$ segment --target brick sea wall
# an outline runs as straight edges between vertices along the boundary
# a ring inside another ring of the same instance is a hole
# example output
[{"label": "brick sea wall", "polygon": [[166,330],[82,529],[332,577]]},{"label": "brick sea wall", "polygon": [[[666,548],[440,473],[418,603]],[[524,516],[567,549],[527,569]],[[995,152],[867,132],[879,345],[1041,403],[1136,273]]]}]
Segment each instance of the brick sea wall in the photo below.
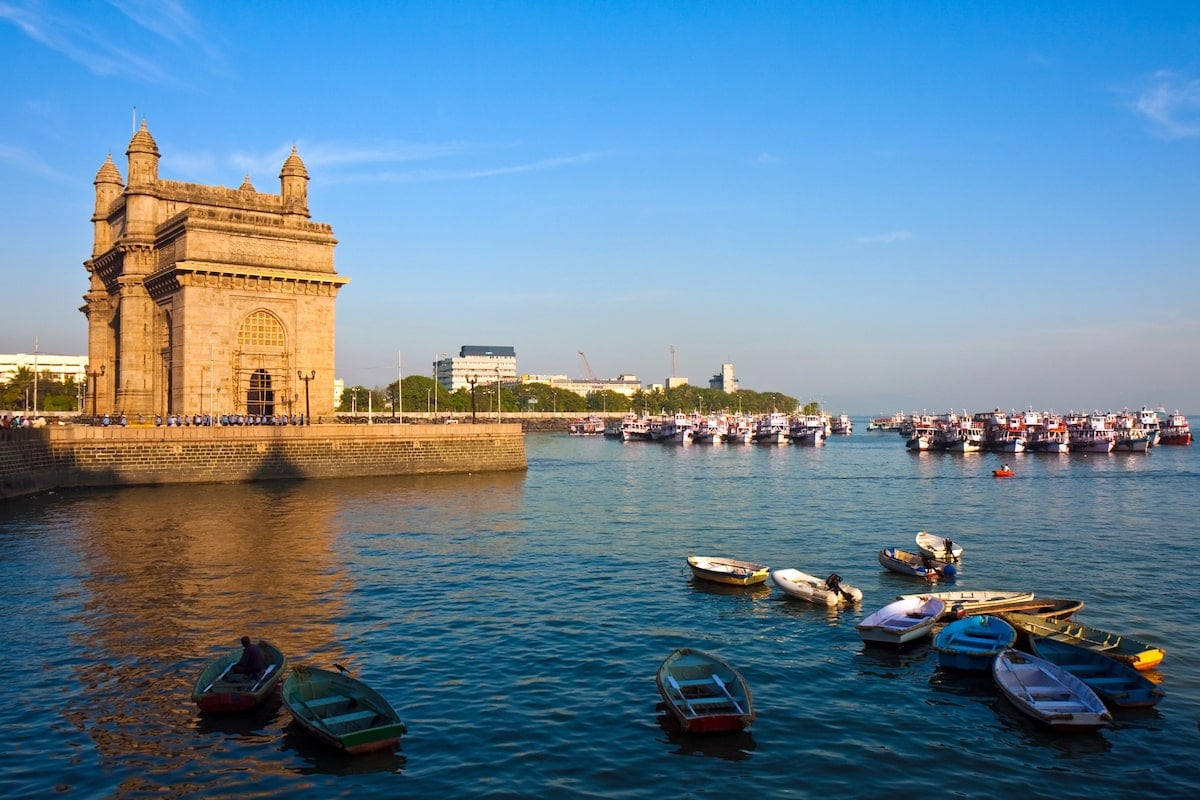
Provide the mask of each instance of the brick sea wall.
[{"label": "brick sea wall", "polygon": [[482,424],[474,425],[409,425],[173,428],[161,427],[99,428],[71,426],[0,431],[0,499],[54,489],[155,484],[265,481],[269,480],[522,470],[527,466],[522,432],[520,424]]}]

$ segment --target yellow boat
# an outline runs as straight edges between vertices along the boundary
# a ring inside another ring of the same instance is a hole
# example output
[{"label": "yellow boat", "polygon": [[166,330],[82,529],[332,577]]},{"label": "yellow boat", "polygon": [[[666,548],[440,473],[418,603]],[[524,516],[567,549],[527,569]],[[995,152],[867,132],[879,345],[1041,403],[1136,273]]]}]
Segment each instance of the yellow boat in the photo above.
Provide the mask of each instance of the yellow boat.
[{"label": "yellow boat", "polygon": [[687,561],[695,578],[728,585],[745,586],[764,583],[769,573],[768,566],[750,562],[726,558],[698,556],[688,556]]}]

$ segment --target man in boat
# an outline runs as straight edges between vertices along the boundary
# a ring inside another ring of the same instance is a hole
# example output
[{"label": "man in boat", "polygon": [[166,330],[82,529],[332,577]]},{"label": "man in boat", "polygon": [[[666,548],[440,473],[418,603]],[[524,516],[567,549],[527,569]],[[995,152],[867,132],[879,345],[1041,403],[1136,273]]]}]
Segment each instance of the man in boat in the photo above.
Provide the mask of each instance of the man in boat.
[{"label": "man in boat", "polygon": [[943,541],[946,562],[954,560],[952,539],[946,537]]},{"label": "man in boat", "polygon": [[247,636],[242,636],[241,641],[243,648],[242,655],[238,663],[232,668],[231,673],[245,674],[254,677],[261,675],[265,668],[265,660],[261,648]]}]

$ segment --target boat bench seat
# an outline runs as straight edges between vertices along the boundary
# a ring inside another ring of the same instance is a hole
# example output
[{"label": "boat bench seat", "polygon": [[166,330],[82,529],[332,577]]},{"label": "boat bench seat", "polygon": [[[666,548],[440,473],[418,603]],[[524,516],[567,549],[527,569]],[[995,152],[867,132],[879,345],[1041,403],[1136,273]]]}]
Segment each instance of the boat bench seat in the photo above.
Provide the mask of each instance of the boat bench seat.
[{"label": "boat bench seat", "polygon": [[714,684],[711,677],[706,678],[680,680],[676,680],[677,684],[682,687],[712,685]]},{"label": "boat bench seat", "polygon": [[369,708],[332,717],[323,718],[323,723],[327,726],[332,726],[355,722],[374,717],[377,713]]},{"label": "boat bench seat", "polygon": [[1097,677],[1088,677],[1085,679],[1087,684],[1091,685],[1108,686],[1114,686],[1123,685],[1128,682],[1127,678],[1118,676],[1104,677],[1099,676]]},{"label": "boat bench seat", "polygon": [[730,705],[730,699],[724,696],[711,696],[707,697],[688,698],[688,703],[693,706],[703,705],[720,704]]},{"label": "boat bench seat", "polygon": [[316,710],[340,703],[347,702],[349,698],[339,695],[329,695],[304,702],[311,709]]},{"label": "boat bench seat", "polygon": [[1061,701],[1038,702],[1036,707],[1040,710],[1050,712],[1056,712],[1081,713],[1087,710],[1078,700],[1063,700]]},{"label": "boat bench seat", "polygon": [[1043,691],[1033,690],[1028,693],[1031,699],[1040,703],[1048,701],[1064,701],[1069,700],[1071,696],[1069,693],[1061,691]]}]

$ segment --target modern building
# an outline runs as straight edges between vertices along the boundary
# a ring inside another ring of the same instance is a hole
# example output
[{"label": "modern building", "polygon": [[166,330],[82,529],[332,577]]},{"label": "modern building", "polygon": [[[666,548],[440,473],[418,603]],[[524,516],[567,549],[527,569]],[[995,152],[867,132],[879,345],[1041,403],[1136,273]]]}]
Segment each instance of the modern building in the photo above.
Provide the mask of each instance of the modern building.
[{"label": "modern building", "polygon": [[279,194],[256,191],[248,175],[237,189],[159,179],[159,150],[144,121],[128,145],[128,184],[109,155],[95,177],[94,242],[91,257],[84,262],[91,279],[81,310],[88,319],[88,358],[99,412],[124,414],[221,413],[332,415],[334,391],[334,309],[337,292],[349,279],[335,273],[335,240],[330,225],[309,221],[307,169],[294,148],[281,167]]},{"label": "modern building", "polygon": [[709,388],[721,390],[730,393],[738,392],[738,382],[734,375],[734,365],[731,363],[722,363],[720,372],[712,376],[709,381]]},{"label": "modern building", "polygon": [[26,369],[40,377],[47,376],[54,380],[64,382],[71,379],[80,385],[86,380],[87,356],[78,356],[56,355],[42,353],[28,354],[20,353],[18,354],[0,354],[0,382],[12,381],[21,369]]},{"label": "modern building", "polygon": [[458,356],[439,359],[433,363],[435,380],[441,384],[446,390],[451,391],[468,388],[474,383],[485,384],[491,382],[513,383],[517,381],[515,348],[508,346],[483,346],[463,345]]},{"label": "modern building", "polygon": [[555,388],[568,390],[585,397],[591,393],[603,391],[610,391],[630,397],[643,388],[636,375],[622,374],[614,379],[571,379],[564,375],[532,375],[526,374],[519,377],[519,383],[543,383]]}]

